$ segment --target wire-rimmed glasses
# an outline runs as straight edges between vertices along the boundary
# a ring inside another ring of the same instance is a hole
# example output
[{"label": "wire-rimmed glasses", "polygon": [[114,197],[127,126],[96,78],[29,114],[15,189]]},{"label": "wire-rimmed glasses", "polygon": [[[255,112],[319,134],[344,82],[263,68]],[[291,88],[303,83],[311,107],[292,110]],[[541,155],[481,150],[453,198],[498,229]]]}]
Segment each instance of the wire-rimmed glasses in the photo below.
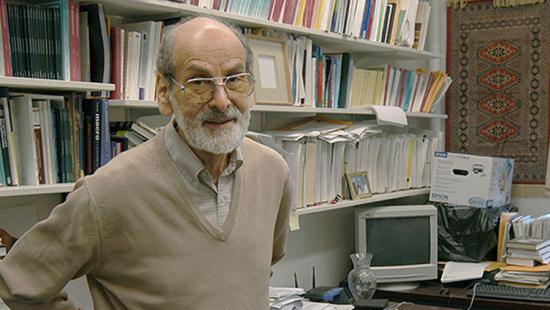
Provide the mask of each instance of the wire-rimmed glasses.
[{"label": "wire-rimmed glasses", "polygon": [[172,76],[171,79],[188,98],[191,101],[198,103],[204,103],[208,102],[213,98],[217,85],[223,86],[229,98],[232,99],[237,100],[245,98],[252,94],[254,87],[254,79],[250,73],[240,73],[232,75],[220,77],[204,78],[193,78],[186,81],[182,84],[178,83]]}]

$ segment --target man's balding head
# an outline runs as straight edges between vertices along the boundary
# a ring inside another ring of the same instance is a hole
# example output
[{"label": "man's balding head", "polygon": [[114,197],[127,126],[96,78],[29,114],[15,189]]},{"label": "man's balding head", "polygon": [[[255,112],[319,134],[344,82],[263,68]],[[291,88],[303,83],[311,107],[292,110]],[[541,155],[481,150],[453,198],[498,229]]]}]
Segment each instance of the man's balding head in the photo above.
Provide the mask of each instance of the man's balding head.
[{"label": "man's balding head", "polygon": [[207,44],[216,40],[226,40],[229,44],[239,42],[244,50],[246,71],[252,74],[253,54],[244,37],[234,26],[222,20],[215,19],[208,17],[190,17],[183,19],[178,23],[168,27],[164,30],[164,37],[161,43],[157,60],[157,73],[171,83],[169,77],[175,77],[174,66],[177,60],[182,60],[181,58],[185,57],[185,46],[191,46],[197,48],[206,47]]}]

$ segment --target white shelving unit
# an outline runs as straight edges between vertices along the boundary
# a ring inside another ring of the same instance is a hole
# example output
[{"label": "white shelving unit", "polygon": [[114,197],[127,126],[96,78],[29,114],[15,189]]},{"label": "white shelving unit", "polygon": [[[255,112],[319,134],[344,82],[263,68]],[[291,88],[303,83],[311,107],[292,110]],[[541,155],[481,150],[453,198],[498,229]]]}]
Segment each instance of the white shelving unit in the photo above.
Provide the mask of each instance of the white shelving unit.
[{"label": "white shelving unit", "polygon": [[220,17],[240,25],[252,27],[260,27],[289,32],[300,35],[304,35],[309,37],[319,44],[324,45],[331,45],[331,51],[337,52],[370,53],[378,58],[401,59],[426,59],[441,58],[442,55],[421,50],[390,45],[389,44],[358,39],[340,34],[323,32],[300,27],[253,18],[245,16],[240,16],[218,11],[201,8],[194,6],[163,0],[100,0],[96,2],[103,3],[108,14],[120,15],[130,17],[134,16],[143,19],[144,11],[149,16],[172,14],[176,16],[180,14],[194,15],[205,14],[212,16]]},{"label": "white shelving unit", "polygon": [[421,195],[425,194],[429,194],[430,190],[429,188],[422,188],[420,189],[414,189],[391,192],[387,193],[375,194],[370,197],[362,199],[356,200],[344,200],[340,202],[334,203],[328,203],[304,208],[300,208],[294,211],[297,216],[329,211],[352,207],[377,202],[385,201],[395,199]]},{"label": "white shelving unit", "polygon": [[[298,113],[321,114],[331,114],[354,115],[375,115],[371,110],[359,109],[344,109],[322,108],[297,107],[291,106],[279,106],[261,105],[257,104],[250,110],[253,112],[278,113]],[[108,105],[112,108],[125,108],[148,109],[158,109],[158,105],[155,101],[133,100],[110,100]],[[414,118],[423,118],[444,119],[448,118],[446,114],[440,114],[416,112],[406,112],[407,117]]]},{"label": "white shelving unit", "polygon": [[114,108],[126,108],[147,109],[156,109],[159,107],[158,106],[156,101],[141,100],[109,100],[109,107]]},{"label": "white shelving unit", "polygon": [[0,198],[12,197],[23,196],[35,195],[52,194],[56,194],[67,193],[71,191],[75,183],[63,183],[61,184],[44,185],[30,186],[2,187],[0,189]]},{"label": "white shelving unit", "polygon": [[115,84],[110,84],[98,83],[74,81],[56,80],[44,79],[30,78],[14,77],[0,76],[0,86],[7,87],[11,89],[25,89],[59,91],[111,91],[115,89]]},{"label": "white shelving unit", "polygon": [[[441,54],[396,46],[384,43],[369,41],[335,33],[329,33],[291,25],[231,14],[165,0],[98,0],[94,2],[103,3],[107,15],[115,15],[145,20],[155,16],[165,18],[183,15],[208,15],[222,18],[243,26],[267,28],[309,37],[317,44],[321,45],[331,52],[347,52],[375,59],[379,62],[406,60],[419,60],[423,61],[443,58]],[[84,92],[95,91],[111,91],[115,89],[115,84],[108,84],[72,81],[11,77],[0,76],[0,86],[21,90],[74,91]],[[272,113],[278,117],[307,114],[322,114],[358,116],[375,114],[371,110],[351,109],[309,108],[286,106],[257,105],[252,108],[252,112],[264,114]],[[297,214],[301,215],[345,208],[368,203],[392,199],[419,195],[428,193],[430,189],[417,189],[381,194],[376,194],[369,198],[353,201],[345,200],[335,204],[327,204],[296,210]],[[74,184],[56,184],[52,185],[6,187],[0,187],[0,198],[32,195],[68,193],[72,188]],[[109,106],[117,110],[134,109],[144,111],[158,108],[156,101],[130,100],[110,100]],[[443,120],[448,117],[444,114],[439,114],[412,112],[405,113],[408,118],[421,119]]]},{"label": "white shelving unit", "polygon": [[[286,106],[276,106],[260,105],[256,105],[252,108],[252,112],[263,112],[286,113],[302,113],[325,114],[332,114],[355,115],[374,115],[374,112],[370,110],[360,109],[345,109],[323,108],[314,108]],[[417,112],[406,112],[407,117],[422,118],[427,118],[446,119],[448,115],[442,114],[425,113]]]}]

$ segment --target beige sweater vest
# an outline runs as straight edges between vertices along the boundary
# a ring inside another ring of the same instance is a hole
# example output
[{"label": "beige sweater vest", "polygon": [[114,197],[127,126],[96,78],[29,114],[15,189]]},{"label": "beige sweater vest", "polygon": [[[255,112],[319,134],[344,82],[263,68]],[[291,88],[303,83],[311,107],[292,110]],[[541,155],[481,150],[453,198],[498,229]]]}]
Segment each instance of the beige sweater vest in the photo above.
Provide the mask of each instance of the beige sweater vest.
[{"label": "beige sweater vest", "polygon": [[[290,206],[288,168],[282,157],[273,151],[246,138],[241,145],[244,164],[237,172],[230,212],[222,231],[211,225],[193,202],[166,150],[162,132],[152,140],[118,156],[92,176],[79,180],[66,202],[56,207],[48,219],[36,225],[22,237],[0,265],[0,296],[14,309],[73,309],[72,303],[59,292],[70,279],[86,275],[96,309],[267,309],[270,265],[281,258],[284,252]],[[26,303],[38,303],[33,307]]]}]

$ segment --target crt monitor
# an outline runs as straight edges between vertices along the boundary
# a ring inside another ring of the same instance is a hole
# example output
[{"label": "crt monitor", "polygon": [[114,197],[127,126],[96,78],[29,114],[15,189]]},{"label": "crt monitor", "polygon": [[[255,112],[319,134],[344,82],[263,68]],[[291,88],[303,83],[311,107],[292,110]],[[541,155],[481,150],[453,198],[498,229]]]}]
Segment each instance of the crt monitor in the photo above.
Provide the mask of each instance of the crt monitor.
[{"label": "crt monitor", "polygon": [[[437,278],[437,209],[431,205],[403,205],[397,206],[364,207],[356,209],[355,213],[356,251],[360,253],[369,253],[373,254],[371,265],[381,289],[403,289],[412,288],[418,285],[418,281]],[[383,285],[386,283],[394,283],[394,285]]]}]

